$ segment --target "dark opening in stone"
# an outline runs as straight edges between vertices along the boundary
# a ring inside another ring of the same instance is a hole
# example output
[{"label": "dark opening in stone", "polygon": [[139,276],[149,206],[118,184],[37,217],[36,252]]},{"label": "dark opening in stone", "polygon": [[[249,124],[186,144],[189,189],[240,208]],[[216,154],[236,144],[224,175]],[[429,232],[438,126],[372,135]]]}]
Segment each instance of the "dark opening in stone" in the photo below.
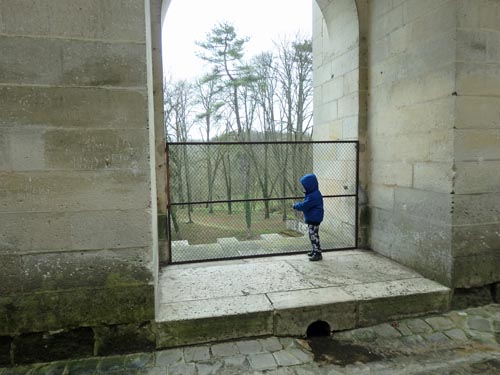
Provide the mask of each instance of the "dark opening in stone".
[{"label": "dark opening in stone", "polygon": [[307,330],[306,334],[307,338],[316,337],[321,337],[330,336],[331,334],[331,330],[330,326],[327,322],[318,320],[318,321],[311,323],[307,329]]}]

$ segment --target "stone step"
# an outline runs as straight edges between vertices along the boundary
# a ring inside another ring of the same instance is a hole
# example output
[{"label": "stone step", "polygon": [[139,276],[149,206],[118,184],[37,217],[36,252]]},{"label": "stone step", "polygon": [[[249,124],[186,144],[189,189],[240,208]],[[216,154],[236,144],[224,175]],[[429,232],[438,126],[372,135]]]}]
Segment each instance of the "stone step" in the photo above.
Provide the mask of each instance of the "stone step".
[{"label": "stone step", "polygon": [[325,254],[322,262],[308,262],[306,255],[283,256],[191,265],[172,265],[161,270],[160,281],[160,305],[156,321],[158,347],[170,347],[257,336],[282,335],[303,336],[310,324],[319,320],[327,322],[333,331],[343,330],[372,325],[412,316],[444,311],[449,308],[451,290],[420,275],[388,259],[369,251],[353,250]]}]

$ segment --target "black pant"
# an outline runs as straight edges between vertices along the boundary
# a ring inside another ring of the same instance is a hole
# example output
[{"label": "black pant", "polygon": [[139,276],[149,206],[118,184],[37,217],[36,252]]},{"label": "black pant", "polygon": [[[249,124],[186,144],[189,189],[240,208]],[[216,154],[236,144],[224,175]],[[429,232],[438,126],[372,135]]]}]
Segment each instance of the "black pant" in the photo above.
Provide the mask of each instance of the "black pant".
[{"label": "black pant", "polygon": [[317,225],[312,224],[308,224],[308,231],[309,237],[312,247],[313,252],[321,253],[320,239],[319,236],[319,224]]}]

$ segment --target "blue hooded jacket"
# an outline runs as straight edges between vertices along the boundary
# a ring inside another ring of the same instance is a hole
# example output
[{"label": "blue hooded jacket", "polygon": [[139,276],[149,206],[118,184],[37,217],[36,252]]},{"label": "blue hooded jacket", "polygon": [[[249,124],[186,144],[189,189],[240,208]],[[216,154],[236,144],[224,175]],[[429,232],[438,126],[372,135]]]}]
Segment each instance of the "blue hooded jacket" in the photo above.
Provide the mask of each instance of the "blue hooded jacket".
[{"label": "blue hooded jacket", "polygon": [[305,197],[303,201],[293,205],[294,209],[304,212],[304,220],[306,224],[314,224],[319,225],[323,221],[324,213],[323,198],[319,188],[317,177],[313,174],[305,174],[300,180],[301,183],[305,190]]}]

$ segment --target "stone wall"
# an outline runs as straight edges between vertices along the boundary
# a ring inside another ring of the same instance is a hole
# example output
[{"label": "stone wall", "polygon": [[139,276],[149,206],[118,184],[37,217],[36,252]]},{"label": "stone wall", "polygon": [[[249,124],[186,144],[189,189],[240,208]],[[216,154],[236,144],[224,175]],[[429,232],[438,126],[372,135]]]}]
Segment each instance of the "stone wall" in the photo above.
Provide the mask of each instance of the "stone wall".
[{"label": "stone wall", "polygon": [[[361,154],[361,187],[367,189],[369,201],[368,215],[361,215],[361,227],[367,228],[368,247],[449,286],[462,288],[490,284],[500,279],[499,189],[500,133],[499,91],[500,63],[499,47],[500,4],[493,0],[384,0],[376,1],[318,0],[314,24],[315,88],[315,136],[317,140],[336,139],[359,139]],[[357,92],[348,91],[348,77],[351,73],[358,78]],[[341,178],[324,181],[334,192],[340,192]],[[335,170],[339,161],[332,157],[331,171]],[[357,10],[358,26],[353,18],[353,7]]]},{"label": "stone wall", "polygon": [[[146,28],[151,26],[144,2],[132,0],[93,0],[79,1],[57,0],[0,0],[0,157],[0,337],[22,337],[23,332],[40,332],[85,326],[111,325],[152,320],[154,316],[154,293],[156,217],[154,149],[161,155],[161,140],[154,145],[154,104],[151,71],[158,71],[158,53],[148,53]],[[151,11],[157,16],[157,29],[160,23],[158,2]]]},{"label": "stone wall", "polygon": [[[364,46],[361,42],[358,11],[354,0],[340,0],[336,1],[316,1],[313,9],[314,91],[314,140],[322,141],[349,140],[360,140],[364,151],[364,139],[359,135],[365,132],[366,108],[366,63],[362,50]],[[352,149],[353,145],[339,145],[331,148],[331,153],[314,152],[314,171],[318,176],[321,191],[325,195],[356,194],[355,165],[355,153]],[[322,227],[322,231],[330,232],[339,237],[352,238],[354,230],[354,211],[355,199],[347,198],[325,201],[325,209],[328,213]],[[360,238],[363,243],[365,238]]]},{"label": "stone wall", "polygon": [[369,20],[369,77],[368,122],[367,129],[369,169],[369,196],[371,211],[370,244],[373,249],[414,269],[429,277],[450,285],[452,264],[451,247],[451,217],[453,184],[454,132],[455,86],[456,20],[455,13],[456,1],[429,0],[381,1],[370,2]]},{"label": "stone wall", "polygon": [[500,281],[500,37],[500,2],[493,0],[462,0],[457,2],[456,97],[454,141],[455,157],[454,172],[454,202],[452,219],[453,227],[452,251],[453,261],[453,284],[460,287],[476,286]]}]

